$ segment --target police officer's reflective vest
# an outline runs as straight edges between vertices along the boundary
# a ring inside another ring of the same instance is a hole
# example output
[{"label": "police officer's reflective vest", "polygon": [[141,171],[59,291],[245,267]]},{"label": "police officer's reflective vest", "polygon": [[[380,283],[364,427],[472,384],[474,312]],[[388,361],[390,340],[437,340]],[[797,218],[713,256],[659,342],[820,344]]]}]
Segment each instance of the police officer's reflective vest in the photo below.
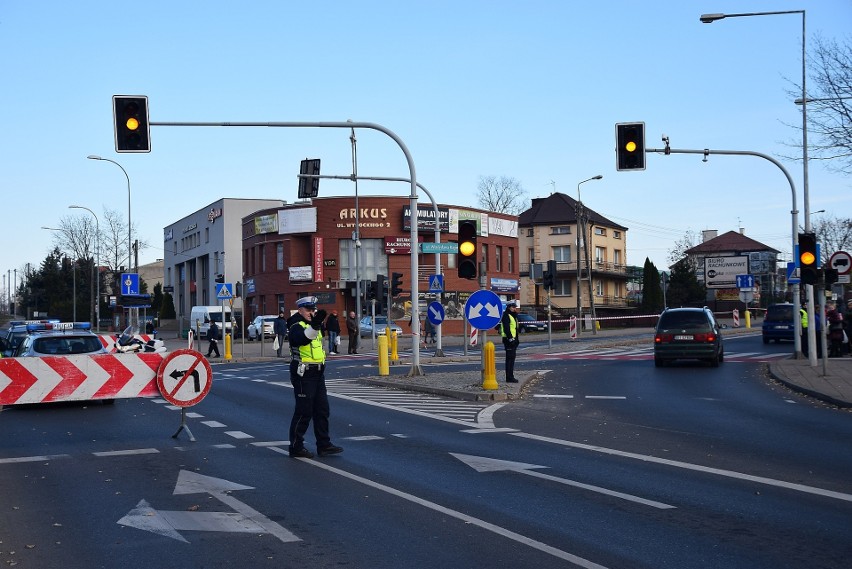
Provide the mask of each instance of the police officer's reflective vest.
[{"label": "police officer's reflective vest", "polygon": [[507,313],[510,324],[510,334],[507,334],[506,328],[502,320],[498,326],[500,334],[504,338],[513,338],[517,337],[517,320],[512,313]]},{"label": "police officer's reflective vest", "polygon": [[803,329],[808,327],[808,316],[807,312],[803,307],[801,310],[800,308],[801,322],[801,326]]},{"label": "police officer's reflective vest", "polygon": [[[323,349],[323,336],[321,332],[317,330],[317,336],[308,344],[301,346],[291,348],[292,357],[296,360],[305,363],[313,363],[322,364],[325,360],[325,353]],[[305,330],[310,326],[306,321],[301,321],[296,324],[301,325]]]}]

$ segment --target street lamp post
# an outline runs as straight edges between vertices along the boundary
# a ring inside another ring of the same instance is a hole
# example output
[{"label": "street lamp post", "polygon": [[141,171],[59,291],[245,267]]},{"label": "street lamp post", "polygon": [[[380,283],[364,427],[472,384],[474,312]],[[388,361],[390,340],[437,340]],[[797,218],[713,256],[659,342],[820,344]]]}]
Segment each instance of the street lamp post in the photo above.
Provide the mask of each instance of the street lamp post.
[{"label": "street lamp post", "polygon": [[[578,192],[576,217],[577,221],[576,236],[577,281],[577,314],[578,324],[577,328],[578,334],[582,329],[582,303],[581,299],[582,295],[582,278],[580,249],[581,243],[580,236],[583,231],[583,244],[585,248],[585,225],[584,221],[585,214],[581,199],[580,186],[589,181],[602,179],[603,175],[597,175],[579,182],[577,186],[577,194]],[[590,285],[590,295],[592,294]]]},{"label": "street lamp post", "polygon": [[70,205],[69,208],[76,209],[82,209],[87,211],[92,214],[96,221],[95,252],[95,258],[96,256],[94,273],[96,278],[96,300],[95,307],[96,331],[100,332],[99,328],[100,322],[100,275],[99,252],[99,240],[100,236],[99,229],[99,220],[97,215],[90,209],[88,207],[76,205]]},{"label": "street lamp post", "polygon": [[132,273],[132,262],[133,258],[132,251],[132,240],[131,233],[132,235],[131,212],[131,187],[129,177],[123,166],[117,162],[113,160],[95,155],[88,155],[88,159],[105,161],[113,163],[121,169],[125,176],[127,181],[128,205],[128,267]]},{"label": "street lamp post", "polygon": [[[801,14],[802,18],[802,94],[801,98],[802,114],[803,187],[803,197],[805,232],[811,232],[811,224],[809,207],[808,156],[807,125],[807,104],[809,100],[806,93],[806,10],[801,10],[760,12],[728,14],[719,13],[711,14],[704,14],[700,16],[700,22],[709,24],[726,18],[776,15]],[[807,293],[807,313],[809,322],[815,322],[814,315],[814,298],[813,285],[805,285]],[[810,347],[815,345],[815,326],[808,326],[808,339]],[[815,350],[811,349],[809,353],[810,366],[816,367],[816,359]],[[800,319],[796,318],[796,330],[800,329]],[[794,294],[799,291],[794,286]],[[794,304],[799,304],[798,298]]]}]

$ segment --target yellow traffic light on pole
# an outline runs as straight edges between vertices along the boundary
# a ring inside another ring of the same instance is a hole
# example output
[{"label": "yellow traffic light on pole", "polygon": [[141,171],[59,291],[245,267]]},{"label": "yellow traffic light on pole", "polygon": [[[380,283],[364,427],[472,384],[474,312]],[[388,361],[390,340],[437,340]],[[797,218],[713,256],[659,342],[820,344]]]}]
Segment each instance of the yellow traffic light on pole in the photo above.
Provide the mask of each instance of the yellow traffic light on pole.
[{"label": "yellow traffic light on pole", "polygon": [[475,220],[459,220],[458,236],[459,256],[457,269],[459,278],[470,279],[477,279],[477,225]]},{"label": "yellow traffic light on pole", "polygon": [[819,279],[818,260],[818,251],[815,233],[798,233],[798,255],[797,262],[799,263],[801,283],[813,285],[818,283]]},{"label": "yellow traffic light on pole", "polygon": [[148,101],[146,96],[113,95],[115,148],[117,153],[137,153],[150,152],[150,131],[148,115]]},{"label": "yellow traffic light on pole", "polygon": [[617,171],[630,170],[645,170],[645,126],[644,122],[637,122],[635,123],[616,123],[616,135]]}]

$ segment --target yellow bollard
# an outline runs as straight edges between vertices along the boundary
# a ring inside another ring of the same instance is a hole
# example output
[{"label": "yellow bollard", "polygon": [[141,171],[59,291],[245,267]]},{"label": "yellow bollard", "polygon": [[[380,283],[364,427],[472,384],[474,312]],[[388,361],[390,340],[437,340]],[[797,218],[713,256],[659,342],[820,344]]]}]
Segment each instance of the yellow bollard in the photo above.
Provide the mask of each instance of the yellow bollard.
[{"label": "yellow bollard", "polygon": [[232,361],[232,341],[230,333],[225,333],[225,361]]},{"label": "yellow bollard", "polygon": [[483,381],[482,388],[486,390],[497,390],[499,387],[496,378],[495,347],[493,342],[489,341],[484,345],[483,354]]},{"label": "yellow bollard", "polygon": [[751,326],[751,315],[749,310],[745,310],[745,325],[747,329],[752,327]]},{"label": "yellow bollard", "polygon": [[388,347],[388,339],[387,335],[378,336],[378,353],[379,375],[382,376],[389,376]]},{"label": "yellow bollard", "polygon": [[390,358],[393,363],[399,363],[398,348],[398,336],[395,330],[390,330],[390,328],[386,328],[386,336],[389,332],[391,334],[390,339],[390,350],[391,354]]}]

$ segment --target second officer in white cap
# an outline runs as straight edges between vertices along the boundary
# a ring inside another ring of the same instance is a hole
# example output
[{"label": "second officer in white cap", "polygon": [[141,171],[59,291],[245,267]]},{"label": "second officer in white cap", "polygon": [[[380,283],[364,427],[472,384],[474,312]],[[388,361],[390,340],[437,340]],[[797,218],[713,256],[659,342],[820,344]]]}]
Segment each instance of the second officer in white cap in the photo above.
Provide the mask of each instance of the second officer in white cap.
[{"label": "second officer in white cap", "polygon": [[325,456],[342,452],[342,448],[332,444],[329,433],[329,419],[330,409],[324,375],[325,361],[321,330],[326,314],[326,310],[316,310],[317,297],[312,296],[300,298],[297,302],[297,312],[287,320],[288,332],[292,358],[290,364],[290,378],[294,389],[295,407],[289,430],[289,453],[290,457],[313,458],[313,454],[305,447],[304,438],[309,425],[312,421],[319,456]]}]

